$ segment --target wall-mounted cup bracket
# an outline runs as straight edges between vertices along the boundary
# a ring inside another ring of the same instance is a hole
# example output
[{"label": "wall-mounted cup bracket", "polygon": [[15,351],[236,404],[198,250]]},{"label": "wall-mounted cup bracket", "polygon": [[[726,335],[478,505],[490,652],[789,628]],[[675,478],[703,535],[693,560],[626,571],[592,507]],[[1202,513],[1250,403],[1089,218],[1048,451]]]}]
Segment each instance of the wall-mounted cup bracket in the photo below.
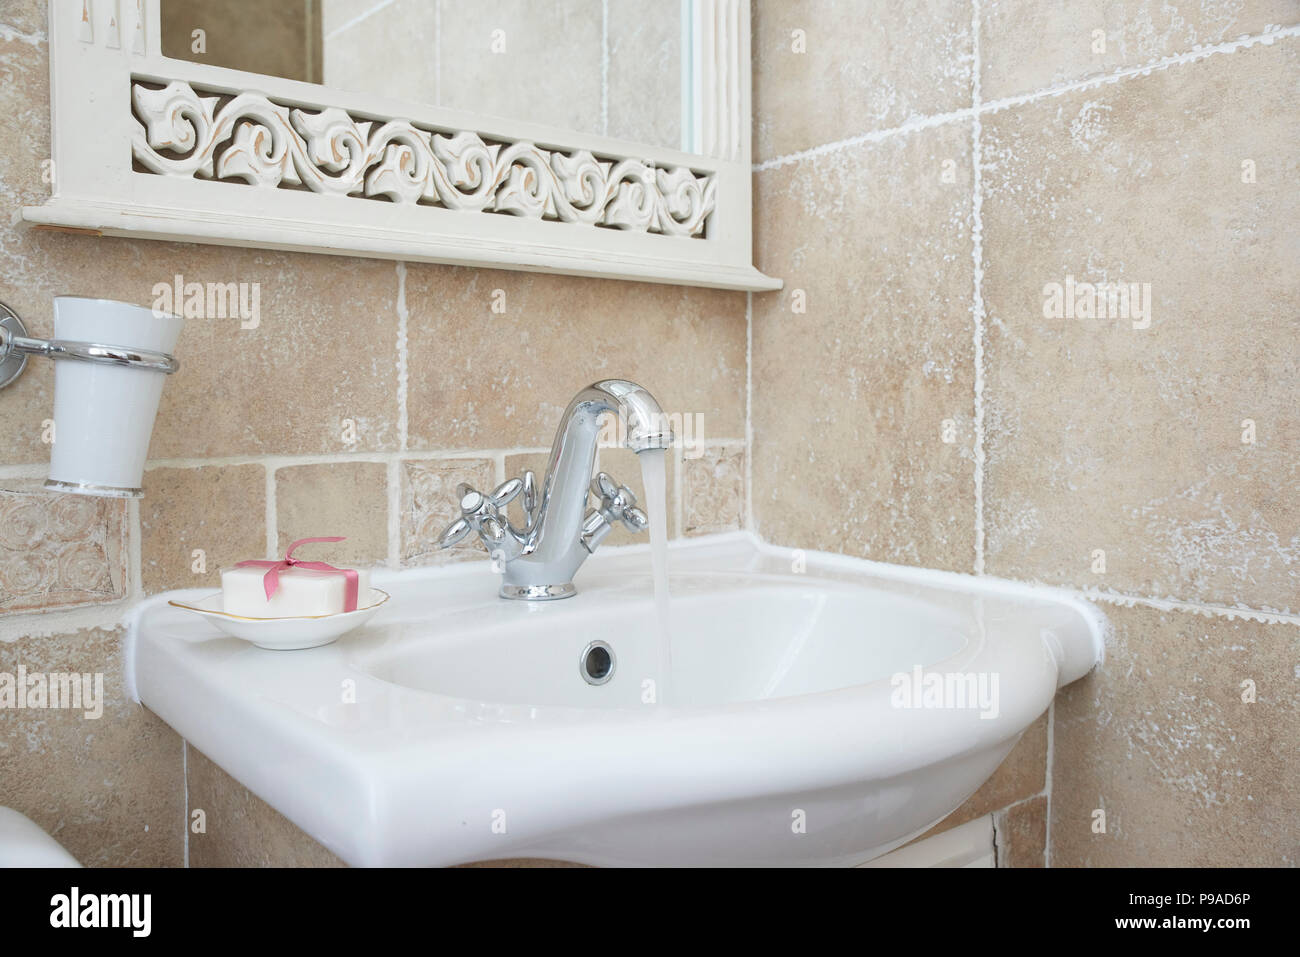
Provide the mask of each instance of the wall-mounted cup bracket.
[{"label": "wall-mounted cup bracket", "polygon": [[[120,498],[141,497],[148,449],[164,383],[180,366],[173,354],[183,323],[182,318],[134,304],[87,297],[59,296],[54,298],[54,339],[32,338],[15,312],[0,302],[0,390],[15,381],[25,369],[28,358],[34,355],[61,360],[54,370],[54,404],[52,419],[42,425],[42,441],[50,444],[50,472],[44,488],[51,491]],[[101,339],[139,344],[135,346],[102,344]]]},{"label": "wall-mounted cup bracket", "polygon": [[179,361],[173,356],[166,353],[82,341],[37,339],[28,337],[21,319],[6,305],[0,302],[0,390],[14,381],[24,372],[28,355],[41,355],[56,359],[67,359],[128,367],[171,374],[179,369]]},{"label": "wall-mounted cup bracket", "polygon": [[26,339],[26,329],[18,316],[7,306],[0,302],[0,390],[14,381],[25,371],[27,360],[27,353],[12,348],[6,345],[16,339]]}]

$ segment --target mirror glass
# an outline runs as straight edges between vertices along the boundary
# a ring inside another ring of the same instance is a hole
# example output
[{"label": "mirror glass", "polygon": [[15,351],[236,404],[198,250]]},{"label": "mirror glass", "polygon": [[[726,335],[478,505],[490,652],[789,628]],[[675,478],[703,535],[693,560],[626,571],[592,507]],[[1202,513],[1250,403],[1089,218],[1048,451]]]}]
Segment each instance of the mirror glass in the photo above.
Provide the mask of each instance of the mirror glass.
[{"label": "mirror glass", "polygon": [[683,11],[689,0],[275,0],[161,0],[162,51],[168,57],[321,84],[330,87],[609,136],[675,149],[689,149],[684,140],[684,66],[689,63]]}]

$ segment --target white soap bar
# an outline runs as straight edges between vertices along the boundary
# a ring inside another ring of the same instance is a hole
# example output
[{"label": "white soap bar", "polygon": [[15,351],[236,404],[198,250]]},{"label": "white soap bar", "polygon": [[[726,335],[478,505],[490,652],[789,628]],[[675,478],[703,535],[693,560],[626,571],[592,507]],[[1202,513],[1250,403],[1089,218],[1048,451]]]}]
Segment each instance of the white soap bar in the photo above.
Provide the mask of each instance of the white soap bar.
[{"label": "white soap bar", "polygon": [[[321,616],[344,611],[346,576],[338,572],[326,572],[295,567],[279,570],[278,587],[270,601],[266,598],[264,580],[267,569],[263,567],[248,566],[222,569],[223,611],[229,614],[257,618]],[[357,608],[369,606],[370,588],[370,574],[368,570],[358,570],[358,589]]]}]

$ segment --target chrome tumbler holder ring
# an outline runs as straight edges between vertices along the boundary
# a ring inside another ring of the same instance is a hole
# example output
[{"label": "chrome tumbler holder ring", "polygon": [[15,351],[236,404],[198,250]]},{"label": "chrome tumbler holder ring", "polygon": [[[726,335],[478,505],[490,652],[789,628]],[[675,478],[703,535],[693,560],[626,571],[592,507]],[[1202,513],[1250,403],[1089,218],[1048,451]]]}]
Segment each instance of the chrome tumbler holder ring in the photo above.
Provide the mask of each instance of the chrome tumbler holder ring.
[{"label": "chrome tumbler holder ring", "polygon": [[67,340],[50,340],[29,338],[21,319],[6,304],[0,303],[0,390],[14,381],[24,372],[28,355],[40,355],[55,359],[67,359],[113,365],[172,374],[179,368],[179,361],[169,354],[120,346]]}]

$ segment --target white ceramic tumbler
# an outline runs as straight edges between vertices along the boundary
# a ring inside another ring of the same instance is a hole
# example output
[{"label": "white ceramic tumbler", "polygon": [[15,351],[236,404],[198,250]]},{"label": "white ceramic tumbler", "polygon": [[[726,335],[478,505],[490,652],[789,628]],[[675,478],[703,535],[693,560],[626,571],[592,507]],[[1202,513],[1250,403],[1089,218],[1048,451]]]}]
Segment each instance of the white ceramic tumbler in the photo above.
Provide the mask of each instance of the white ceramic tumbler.
[{"label": "white ceramic tumbler", "polygon": [[[61,358],[55,365],[54,441],[47,489],[91,495],[126,498],[142,496],[142,476],[166,372]],[[137,305],[103,299],[63,296],[54,298],[54,338],[170,354],[174,349],[184,320]]]}]

